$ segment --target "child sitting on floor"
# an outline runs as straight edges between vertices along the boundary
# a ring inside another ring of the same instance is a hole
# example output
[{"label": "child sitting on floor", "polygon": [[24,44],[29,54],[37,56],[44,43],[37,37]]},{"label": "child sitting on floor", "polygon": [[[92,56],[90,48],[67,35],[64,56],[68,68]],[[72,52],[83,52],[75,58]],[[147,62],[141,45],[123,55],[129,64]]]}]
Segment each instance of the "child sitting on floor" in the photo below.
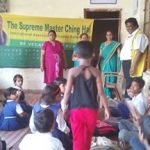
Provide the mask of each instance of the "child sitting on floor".
[{"label": "child sitting on floor", "polygon": [[17,91],[19,90],[12,87],[11,87],[7,89],[6,89],[4,93],[5,100],[4,103],[4,107],[1,114],[0,119],[0,130],[11,131],[17,130],[28,126],[27,122],[24,122],[24,119],[25,121],[28,117],[28,114],[24,112],[22,108],[18,102],[17,103],[18,96]]},{"label": "child sitting on floor", "polygon": [[145,115],[146,111],[147,113],[148,106],[148,102],[143,95],[142,92],[141,92],[144,85],[144,80],[140,78],[135,78],[134,80],[133,78],[132,84],[130,89],[133,94],[132,93],[133,97],[132,100],[129,102],[128,103],[129,108],[130,108],[132,122],[131,120],[126,120],[124,119],[120,121],[119,126],[119,139],[120,139],[122,143],[129,143],[131,139],[131,137],[137,137],[138,135],[138,129],[134,123],[132,121],[136,120],[134,118],[135,114],[139,116],[139,117]]},{"label": "child sitting on floor", "polygon": [[131,102],[132,105],[133,103],[133,105],[139,113],[140,115],[144,115],[144,114],[147,109],[147,103],[146,99],[142,93],[142,89],[143,89],[145,83],[143,79],[138,77],[134,78],[133,78],[130,88],[129,90],[128,88],[128,94],[131,98],[132,96],[132,100],[125,101],[125,103],[122,103],[118,104],[117,108],[120,114],[123,119],[129,119],[130,117],[130,111],[128,107],[128,103],[129,104],[128,102]]},{"label": "child sitting on floor", "polygon": [[52,136],[51,132],[54,126],[55,119],[54,118],[53,112],[49,109],[44,109],[40,111],[35,113],[34,116],[34,123],[37,130],[38,131],[34,134],[27,134],[23,139],[19,146],[20,148],[20,150],[53,150],[64,150],[62,143],[57,139]]},{"label": "child sitting on floor", "polygon": [[[143,117],[139,118],[141,117],[137,114],[134,115],[134,117],[136,121],[134,121],[134,123],[138,129],[139,131],[139,138],[137,137],[133,137],[132,135],[130,142],[130,146],[131,146],[133,150],[138,150],[136,149],[141,150],[146,150],[146,145],[144,143],[143,137],[144,138],[148,138],[144,136],[144,137],[141,135],[141,129],[144,130],[148,133],[146,134],[149,135],[150,133],[148,131],[149,130],[150,126],[150,116],[149,118],[150,114],[150,86],[149,88],[147,100],[148,104],[148,108],[146,112],[146,115],[149,115],[145,117],[141,116]],[[145,120],[149,120],[148,122],[146,121],[148,123],[144,123],[145,118],[148,118]],[[148,130],[147,130],[147,132],[145,127],[146,125]],[[145,134],[144,132],[143,135]],[[150,141],[149,144],[150,146]],[[141,138],[142,136],[142,140]],[[143,129],[142,128],[143,126]]]},{"label": "child sitting on floor", "polygon": [[61,141],[63,145],[66,150],[71,150],[72,146],[72,143],[69,136],[67,135],[69,130],[67,126],[65,120],[64,122],[63,116],[61,116],[60,102],[60,98],[61,94],[59,86],[56,85],[52,83],[50,84],[45,86],[45,87],[42,93],[40,100],[41,101],[34,105],[32,113],[30,120],[30,125],[29,123],[30,128],[33,133],[37,130],[34,124],[34,114],[46,108],[47,108],[53,111],[55,120],[56,122],[55,126],[52,132],[52,135],[57,138]]},{"label": "child sitting on floor", "polygon": [[23,79],[22,75],[18,74],[16,74],[13,78],[13,83],[14,81],[15,88],[17,88],[19,92],[18,94],[19,94],[18,98],[18,102],[21,106],[23,108],[23,112],[24,111],[31,115],[32,111],[32,107],[26,103],[25,99],[25,95],[22,87],[23,83]]},{"label": "child sitting on floor", "polygon": [[54,85],[55,83],[58,87],[59,86],[61,93],[61,98],[63,98],[65,92],[65,88],[67,81],[65,78],[58,78],[54,81]]}]

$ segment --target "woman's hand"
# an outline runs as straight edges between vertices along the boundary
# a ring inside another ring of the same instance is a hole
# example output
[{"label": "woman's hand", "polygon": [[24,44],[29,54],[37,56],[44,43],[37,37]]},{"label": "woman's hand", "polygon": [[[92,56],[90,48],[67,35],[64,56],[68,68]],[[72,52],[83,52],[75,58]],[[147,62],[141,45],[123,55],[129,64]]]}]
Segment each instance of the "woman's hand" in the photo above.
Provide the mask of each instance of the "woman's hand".
[{"label": "woman's hand", "polygon": [[117,53],[120,57],[121,49],[120,48],[117,48]]},{"label": "woman's hand", "polygon": [[134,76],[136,69],[135,67],[131,66],[130,71],[130,75]]},{"label": "woman's hand", "polygon": [[44,69],[44,68],[42,64],[40,67],[40,69],[43,73]]},{"label": "woman's hand", "polygon": [[64,69],[67,70],[68,68],[68,67],[66,63],[65,62]]}]

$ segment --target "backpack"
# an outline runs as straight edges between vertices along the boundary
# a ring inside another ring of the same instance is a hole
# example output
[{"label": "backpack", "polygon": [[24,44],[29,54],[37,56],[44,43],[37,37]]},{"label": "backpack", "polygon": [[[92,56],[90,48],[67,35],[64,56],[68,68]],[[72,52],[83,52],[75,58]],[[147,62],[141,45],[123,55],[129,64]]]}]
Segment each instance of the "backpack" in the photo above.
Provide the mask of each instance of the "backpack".
[{"label": "backpack", "polygon": [[105,121],[103,121],[97,120],[96,125],[96,127],[94,135],[97,136],[107,136],[105,137],[109,136],[113,136],[118,134],[118,128],[114,127],[112,124]]}]

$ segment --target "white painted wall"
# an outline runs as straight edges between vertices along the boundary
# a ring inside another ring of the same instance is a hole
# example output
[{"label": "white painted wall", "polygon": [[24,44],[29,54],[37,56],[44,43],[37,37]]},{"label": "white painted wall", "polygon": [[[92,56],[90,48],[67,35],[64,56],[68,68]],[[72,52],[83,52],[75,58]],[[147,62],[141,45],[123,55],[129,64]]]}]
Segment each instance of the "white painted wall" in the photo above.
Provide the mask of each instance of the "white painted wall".
[{"label": "white painted wall", "polygon": [[[116,9],[122,9],[121,16],[121,40],[123,44],[123,42],[127,34],[124,24],[126,18],[135,16],[138,20],[141,27],[143,27],[144,15],[144,6],[145,0],[138,0],[139,2],[139,6],[137,9],[137,14],[133,14],[133,1],[136,1],[134,0],[117,0],[117,4],[90,4],[90,0],[57,0],[26,0],[9,0],[9,12],[13,14],[35,16],[45,16],[49,17],[66,18],[83,18],[84,16],[84,8],[92,8],[90,9],[97,8],[102,8],[107,9],[105,8]],[[13,68],[7,69],[1,69],[0,67],[0,89],[5,88],[12,85],[12,79],[15,74],[19,73],[23,75],[24,79],[24,88],[27,89],[39,89],[43,88],[44,84],[42,82],[43,78],[43,74],[40,71],[40,69],[11,69]]]},{"label": "white painted wall", "polygon": [[43,80],[43,75],[40,70],[41,69],[22,69],[12,68],[14,69],[10,68],[2,68],[4,69],[0,69],[0,89],[2,89],[6,88],[10,86],[14,86],[13,82],[13,78],[15,74],[19,74],[23,75],[24,80],[23,87],[25,89],[42,89],[44,85]]}]

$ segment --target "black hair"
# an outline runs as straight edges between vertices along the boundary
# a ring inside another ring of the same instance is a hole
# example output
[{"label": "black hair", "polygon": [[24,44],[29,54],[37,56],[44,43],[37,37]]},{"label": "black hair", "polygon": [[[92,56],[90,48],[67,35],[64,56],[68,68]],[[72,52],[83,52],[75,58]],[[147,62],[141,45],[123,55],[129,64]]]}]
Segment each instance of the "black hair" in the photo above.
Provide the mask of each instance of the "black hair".
[{"label": "black hair", "polygon": [[89,37],[87,33],[83,32],[85,33],[81,33],[80,36],[81,39],[84,34],[87,38]]},{"label": "black hair", "polygon": [[126,26],[128,24],[126,23],[131,23],[134,27],[138,28],[139,26],[137,21],[136,18],[128,18],[125,22]]},{"label": "black hair", "polygon": [[54,123],[54,116],[53,112],[49,109],[44,109],[39,112],[35,112],[34,115],[34,123],[36,128],[38,132],[43,133],[49,132],[52,128]]},{"label": "black hair", "polygon": [[82,41],[78,42],[75,46],[74,51],[78,54],[80,58],[86,59],[91,58],[94,52],[94,48],[91,42],[89,41]]},{"label": "black hair", "polygon": [[57,78],[58,79],[54,80],[54,84],[58,85],[59,86],[61,84],[65,85],[67,82],[68,81],[64,78],[59,78],[61,77]]},{"label": "black hair", "polygon": [[135,82],[139,84],[139,88],[142,89],[144,87],[145,83],[145,81],[140,77],[136,77],[134,78],[133,78],[132,82]]},{"label": "black hair", "polygon": [[23,82],[23,76],[19,74],[16,74],[13,78],[14,84],[16,82],[18,78],[22,79]]},{"label": "black hair", "polygon": [[143,133],[144,138],[144,140],[145,138],[150,146],[150,116],[149,115],[145,115],[147,116],[143,116],[141,119],[140,124],[141,129],[141,133]]},{"label": "black hair", "polygon": [[112,30],[109,29],[105,31],[107,32],[105,33],[110,32],[111,32],[113,36],[113,33]]},{"label": "black hair", "polygon": [[55,30],[49,30],[48,34],[52,32],[53,33],[54,33],[56,37],[57,35],[56,33]]},{"label": "black hair", "polygon": [[7,88],[4,92],[4,96],[6,101],[10,95],[17,94],[15,93],[19,90],[18,89],[11,87]]},{"label": "black hair", "polygon": [[46,85],[42,92],[42,94],[40,98],[40,102],[43,102],[48,105],[54,102],[55,101],[55,97],[58,96],[56,95],[60,93],[60,89],[59,86],[53,83]]}]

